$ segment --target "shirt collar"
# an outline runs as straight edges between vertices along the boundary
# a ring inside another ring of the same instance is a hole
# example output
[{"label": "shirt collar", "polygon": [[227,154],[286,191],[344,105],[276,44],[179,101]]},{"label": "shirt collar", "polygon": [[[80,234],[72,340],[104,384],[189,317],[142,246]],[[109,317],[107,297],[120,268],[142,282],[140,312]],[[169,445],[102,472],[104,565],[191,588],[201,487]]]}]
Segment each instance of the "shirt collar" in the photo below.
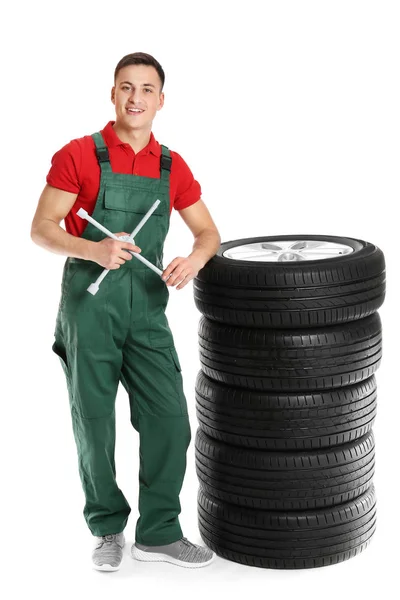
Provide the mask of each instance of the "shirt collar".
[{"label": "shirt collar", "polygon": [[[115,121],[109,121],[101,132],[101,133],[108,148],[124,145],[124,142],[121,141],[113,128]],[[145,155],[149,154],[149,152],[158,157],[161,155],[161,148],[159,143],[155,139],[153,132],[151,132],[149,142],[140,152]]]}]

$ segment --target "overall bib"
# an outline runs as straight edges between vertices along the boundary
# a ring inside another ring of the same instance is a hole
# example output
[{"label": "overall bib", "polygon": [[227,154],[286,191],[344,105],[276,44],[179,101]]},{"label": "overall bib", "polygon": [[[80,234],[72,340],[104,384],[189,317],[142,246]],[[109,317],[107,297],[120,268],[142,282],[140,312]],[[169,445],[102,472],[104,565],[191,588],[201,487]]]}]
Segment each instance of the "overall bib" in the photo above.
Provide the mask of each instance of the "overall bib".
[{"label": "overall bib", "polygon": [[[106,276],[94,297],[86,289],[102,273],[103,267],[92,261],[68,257],[64,266],[53,350],[58,355],[66,377],[74,436],[77,448],[79,472],[86,502],[82,513],[93,535],[99,536],[124,531],[131,509],[124,495],[117,485],[114,457],[115,441],[115,400],[120,380],[129,396],[131,423],[139,434],[140,451],[138,520],[136,524],[135,541],[147,545],[162,545],[174,542],[183,536],[178,517],[181,510],[179,498],[186,468],[186,453],[191,440],[191,432],[179,360],[165,312],[169,296],[168,287],[157,274],[134,257]],[[169,227],[169,183],[171,160],[168,148],[163,145],[160,160],[160,179],[115,173],[111,169],[108,151],[101,133],[92,133],[101,170],[100,188],[92,216],[112,232],[131,232],[158,198],[161,202],[135,237],[135,244],[141,248],[142,255],[162,270],[163,246]],[[106,236],[89,222],[81,237],[94,241],[101,241]]]}]

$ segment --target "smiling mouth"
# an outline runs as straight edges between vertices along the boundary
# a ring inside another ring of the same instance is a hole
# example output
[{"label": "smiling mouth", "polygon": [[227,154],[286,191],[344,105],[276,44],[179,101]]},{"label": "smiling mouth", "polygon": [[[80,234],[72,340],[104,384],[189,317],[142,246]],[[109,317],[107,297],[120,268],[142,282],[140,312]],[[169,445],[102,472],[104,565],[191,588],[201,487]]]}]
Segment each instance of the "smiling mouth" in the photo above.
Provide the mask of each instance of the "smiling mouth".
[{"label": "smiling mouth", "polygon": [[143,113],[145,111],[141,110],[135,110],[127,108],[126,110],[128,114],[133,115],[139,115]]}]

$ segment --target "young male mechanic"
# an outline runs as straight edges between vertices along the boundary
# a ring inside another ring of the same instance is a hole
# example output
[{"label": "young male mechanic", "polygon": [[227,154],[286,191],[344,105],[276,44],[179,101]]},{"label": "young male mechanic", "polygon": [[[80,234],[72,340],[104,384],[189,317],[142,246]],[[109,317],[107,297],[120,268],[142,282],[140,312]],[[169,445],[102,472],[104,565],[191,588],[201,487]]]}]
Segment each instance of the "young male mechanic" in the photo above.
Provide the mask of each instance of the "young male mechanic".
[{"label": "young male mechanic", "polygon": [[[137,560],[164,561],[186,567],[203,567],[216,557],[210,549],[190,543],[183,535],[178,516],[181,510],[179,498],[186,468],[186,454],[191,434],[180,364],[165,312],[169,296],[168,286],[184,287],[217,251],[222,239],[201,197],[200,186],[179,154],[158,143],[151,131],[153,119],[164,103],[164,70],[153,57],[143,52],[123,56],[116,68],[111,97],[117,120],[108,122],[103,130],[71,141],[53,155],[51,167],[32,222],[31,240],[49,251],[67,256],[64,267],[53,349],[60,359],[66,378],[81,481],[85,496],[83,515],[90,530],[96,538],[92,554],[93,566],[100,570],[119,570],[125,544],[124,531],[131,509],[117,483],[114,459],[115,439],[115,400],[120,380],[129,395],[132,426],[139,432],[140,448],[139,493],[139,514],[131,554]],[[194,235],[193,251],[186,257],[177,257],[163,270],[163,247],[173,206]],[[117,236],[129,235],[158,198],[161,202],[135,237],[135,244],[113,240],[76,214],[81,207]],[[162,277],[129,253],[127,249],[138,252],[163,271]],[[110,270],[94,296],[86,290],[96,280],[105,268]],[[64,218],[66,231],[59,225]]]}]

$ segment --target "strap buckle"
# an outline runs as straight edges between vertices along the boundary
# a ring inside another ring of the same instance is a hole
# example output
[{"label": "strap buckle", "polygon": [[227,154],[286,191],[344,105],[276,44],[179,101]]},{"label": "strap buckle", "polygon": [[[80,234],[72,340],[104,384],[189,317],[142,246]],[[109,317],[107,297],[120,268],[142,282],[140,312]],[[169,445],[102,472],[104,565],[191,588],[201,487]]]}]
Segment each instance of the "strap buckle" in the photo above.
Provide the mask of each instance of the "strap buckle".
[{"label": "strap buckle", "polygon": [[109,162],[109,153],[107,148],[96,148],[97,154],[98,159],[99,163],[104,162]]},{"label": "strap buckle", "polygon": [[165,169],[166,170],[171,171],[171,169],[172,157],[170,156],[161,155],[161,159],[160,163],[161,165],[161,169]]}]

